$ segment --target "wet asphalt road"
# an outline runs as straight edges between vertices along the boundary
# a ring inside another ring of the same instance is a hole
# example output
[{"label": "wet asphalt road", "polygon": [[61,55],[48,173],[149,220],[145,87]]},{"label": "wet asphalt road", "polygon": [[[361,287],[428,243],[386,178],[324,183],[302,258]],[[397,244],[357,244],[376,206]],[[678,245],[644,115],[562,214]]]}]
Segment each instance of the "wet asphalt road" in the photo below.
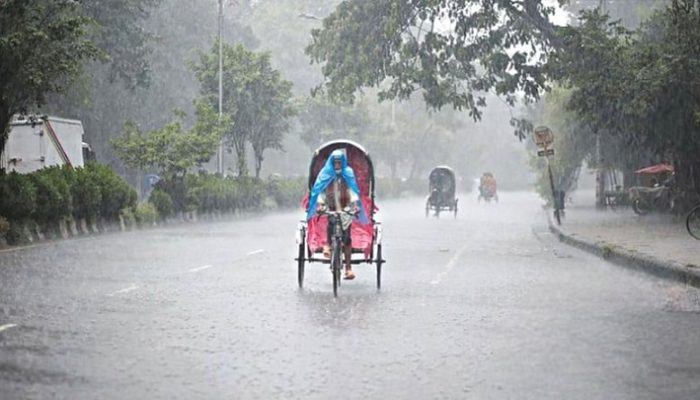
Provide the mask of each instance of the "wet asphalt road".
[{"label": "wet asphalt road", "polygon": [[548,234],[538,200],[534,195],[502,193],[500,205],[477,204],[473,196],[463,196],[459,218],[425,219],[420,199],[381,203],[386,263],[382,291],[376,291],[374,266],[357,265],[358,280],[342,284],[339,299],[333,299],[330,272],[318,263],[307,267],[305,290],[297,290],[294,233],[299,211],[226,222],[203,223],[101,236],[0,253],[0,399],[293,399],[363,399],[700,399],[700,296],[698,290],[617,267],[558,243]]}]

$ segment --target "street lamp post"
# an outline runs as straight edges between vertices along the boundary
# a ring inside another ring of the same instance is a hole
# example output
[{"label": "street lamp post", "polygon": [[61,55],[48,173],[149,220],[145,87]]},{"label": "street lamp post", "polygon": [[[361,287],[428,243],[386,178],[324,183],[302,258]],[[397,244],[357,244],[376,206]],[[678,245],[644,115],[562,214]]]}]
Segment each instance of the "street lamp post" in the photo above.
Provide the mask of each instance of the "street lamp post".
[{"label": "street lamp post", "polygon": [[[223,36],[223,0],[218,0],[218,25],[219,65],[218,105],[219,121],[221,121],[223,112]],[[217,156],[217,172],[223,175],[224,171],[224,147],[223,136],[219,145]]]}]

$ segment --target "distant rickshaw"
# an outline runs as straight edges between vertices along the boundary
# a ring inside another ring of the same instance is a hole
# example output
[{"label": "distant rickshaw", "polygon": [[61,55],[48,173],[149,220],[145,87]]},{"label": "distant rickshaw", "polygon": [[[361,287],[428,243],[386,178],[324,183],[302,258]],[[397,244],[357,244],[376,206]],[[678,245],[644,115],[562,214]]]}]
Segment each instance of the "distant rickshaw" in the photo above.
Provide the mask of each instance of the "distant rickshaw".
[{"label": "distant rickshaw", "polygon": [[434,210],[434,216],[439,217],[440,212],[446,210],[454,213],[455,219],[458,211],[458,199],[456,196],[456,180],[454,172],[450,167],[444,166],[438,166],[433,169],[429,176],[429,194],[426,200],[425,213],[428,217],[431,210]]},{"label": "distant rickshaw", "polygon": [[493,199],[498,203],[497,184],[495,178],[491,172],[485,172],[480,179],[478,201],[483,200],[488,203]]}]

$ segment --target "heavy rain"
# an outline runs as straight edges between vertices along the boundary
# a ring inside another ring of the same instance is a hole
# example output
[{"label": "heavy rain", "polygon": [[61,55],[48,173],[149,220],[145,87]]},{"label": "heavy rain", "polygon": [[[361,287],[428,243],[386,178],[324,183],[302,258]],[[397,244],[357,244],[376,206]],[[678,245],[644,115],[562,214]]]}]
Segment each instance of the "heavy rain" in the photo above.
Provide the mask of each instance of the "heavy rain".
[{"label": "heavy rain", "polygon": [[0,399],[700,399],[700,111],[700,0],[112,0],[0,0]]}]

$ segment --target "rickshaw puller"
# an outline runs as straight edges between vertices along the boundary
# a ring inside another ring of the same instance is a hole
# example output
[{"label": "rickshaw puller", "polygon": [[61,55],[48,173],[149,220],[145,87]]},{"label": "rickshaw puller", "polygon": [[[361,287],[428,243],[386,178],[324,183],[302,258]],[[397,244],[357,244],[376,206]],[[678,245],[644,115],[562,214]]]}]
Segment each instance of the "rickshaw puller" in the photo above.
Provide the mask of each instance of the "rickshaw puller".
[{"label": "rickshaw puller", "polygon": [[[351,280],[355,278],[352,268],[351,260],[352,248],[351,235],[352,215],[348,214],[348,210],[354,214],[359,213],[361,221],[366,218],[360,203],[358,187],[353,170],[347,163],[345,153],[341,150],[336,150],[331,153],[326,164],[319,173],[311,192],[307,220],[317,212],[329,211],[346,211],[340,214],[345,262],[345,279]],[[330,258],[330,245],[334,228],[329,222],[327,232],[327,242],[323,249],[323,255]]]}]

